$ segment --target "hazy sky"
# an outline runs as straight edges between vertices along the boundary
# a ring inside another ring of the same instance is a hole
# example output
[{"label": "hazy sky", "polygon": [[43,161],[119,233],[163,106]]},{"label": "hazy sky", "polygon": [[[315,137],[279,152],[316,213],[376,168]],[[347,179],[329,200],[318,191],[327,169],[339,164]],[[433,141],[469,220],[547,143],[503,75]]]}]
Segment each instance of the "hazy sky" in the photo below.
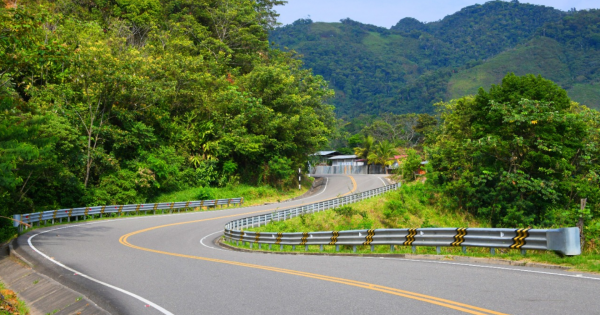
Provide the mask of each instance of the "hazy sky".
[{"label": "hazy sky", "polygon": [[[394,25],[401,19],[405,17],[412,17],[424,22],[436,21],[459,10],[464,7],[478,3],[482,4],[488,1],[461,0],[333,0],[288,0],[288,5],[276,7],[276,11],[280,13],[279,22],[289,24],[298,19],[310,17],[314,22],[339,22],[340,19],[347,18],[364,23],[376,25],[388,28]],[[571,8],[581,9],[600,8],[599,0],[531,0],[527,1],[522,0],[521,3],[529,3],[550,6],[565,11]]]}]

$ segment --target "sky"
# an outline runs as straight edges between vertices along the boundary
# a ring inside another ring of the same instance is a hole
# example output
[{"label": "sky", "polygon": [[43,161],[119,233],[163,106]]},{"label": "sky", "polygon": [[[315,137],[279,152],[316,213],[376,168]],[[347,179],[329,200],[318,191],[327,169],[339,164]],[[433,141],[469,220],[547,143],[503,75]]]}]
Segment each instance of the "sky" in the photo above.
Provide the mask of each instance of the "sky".
[{"label": "sky", "polygon": [[[284,25],[289,24],[300,18],[309,18],[316,22],[338,22],[342,19],[347,18],[364,23],[389,28],[405,17],[412,17],[423,22],[437,21],[463,8],[477,3],[482,4],[487,1],[461,0],[288,0],[287,5],[276,7],[276,11],[280,14],[278,21]],[[527,3],[550,6],[565,11],[574,8],[578,10],[594,8],[600,8],[600,2],[596,0],[531,0],[527,1],[521,0],[520,3]]]}]

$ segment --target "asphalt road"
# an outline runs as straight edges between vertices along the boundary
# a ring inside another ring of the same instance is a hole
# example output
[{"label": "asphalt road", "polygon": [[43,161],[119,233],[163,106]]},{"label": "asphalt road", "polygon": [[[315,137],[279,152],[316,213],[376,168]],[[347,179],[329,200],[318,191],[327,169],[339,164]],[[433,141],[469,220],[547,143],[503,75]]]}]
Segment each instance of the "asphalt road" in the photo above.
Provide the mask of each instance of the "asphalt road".
[{"label": "asphalt road", "polygon": [[346,176],[328,176],[326,189],[308,198],[271,205],[226,210],[99,221],[34,230],[19,237],[16,246],[19,253],[35,264],[37,270],[82,293],[108,311],[115,314],[415,314],[600,314],[600,276],[558,270],[478,264],[466,264],[438,261],[422,261],[406,259],[249,253],[225,250],[214,244],[227,221],[261,211],[271,211],[336,197],[354,190],[364,191],[385,185],[379,176],[354,175],[352,179]]}]

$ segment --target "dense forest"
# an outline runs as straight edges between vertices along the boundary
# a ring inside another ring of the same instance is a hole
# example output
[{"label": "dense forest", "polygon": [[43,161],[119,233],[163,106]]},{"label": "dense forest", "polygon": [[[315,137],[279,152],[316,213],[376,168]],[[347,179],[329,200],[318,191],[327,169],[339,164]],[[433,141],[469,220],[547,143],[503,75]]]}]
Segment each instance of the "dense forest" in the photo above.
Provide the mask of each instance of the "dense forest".
[{"label": "dense forest", "polygon": [[[325,102],[333,94],[322,77],[312,75],[295,54],[270,48],[267,33],[277,23],[273,7],[283,2],[276,0],[203,0],[199,1],[177,0],[7,1],[0,10],[0,215],[87,205],[122,204],[142,202],[157,194],[189,187],[234,185],[240,182],[255,184],[273,184],[291,180],[294,170],[305,161],[307,155],[325,145],[334,124],[333,108]],[[10,221],[1,220],[3,225],[9,225]]]},{"label": "dense forest", "polygon": [[433,103],[476,93],[478,88],[500,83],[503,77],[510,72],[520,75],[531,73],[551,79],[567,90],[573,100],[594,108],[600,108],[600,10],[571,11],[566,12],[543,6],[520,3],[516,1],[491,1],[481,5],[469,6],[437,22],[423,23],[411,18],[405,18],[389,29],[364,24],[348,19],[335,23],[314,23],[309,19],[301,19],[292,24],[274,29],[270,34],[270,40],[275,46],[294,50],[303,55],[306,66],[329,81],[337,96],[333,100],[338,116],[347,120],[364,114],[373,115],[389,112],[398,114],[413,113],[433,113]]}]

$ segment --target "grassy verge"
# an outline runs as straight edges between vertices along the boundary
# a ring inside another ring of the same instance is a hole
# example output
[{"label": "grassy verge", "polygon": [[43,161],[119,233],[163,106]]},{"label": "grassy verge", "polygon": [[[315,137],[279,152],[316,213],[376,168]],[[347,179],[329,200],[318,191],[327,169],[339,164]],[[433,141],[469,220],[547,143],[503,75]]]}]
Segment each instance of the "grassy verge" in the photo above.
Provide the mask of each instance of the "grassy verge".
[{"label": "grassy verge", "polygon": [[[284,191],[268,186],[263,186],[257,187],[246,185],[231,186],[220,188],[204,187],[192,188],[176,192],[160,195],[150,201],[150,203],[187,201],[196,200],[225,199],[229,198],[244,197],[244,207],[282,201],[300,196],[308,191],[312,185],[313,177],[302,182],[302,189],[292,189]],[[51,224],[51,219],[47,222],[34,223],[32,227],[25,231],[46,227],[74,223],[79,221],[106,220],[122,217],[130,217],[153,216],[153,211],[141,212],[138,213],[132,212],[121,213],[120,217],[117,213],[104,214],[101,218],[100,215],[90,215],[86,217],[72,217],[70,222],[63,218],[62,223],[55,219],[55,224]],[[0,230],[1,243],[9,240],[13,237],[17,235],[17,229],[8,226]],[[174,213],[185,212],[201,212],[219,210],[223,208],[198,208],[186,210],[180,209],[173,210]],[[168,210],[156,210],[157,215],[170,213]],[[239,208],[240,206],[235,205],[228,208]]]},{"label": "grassy verge", "polygon": [[27,306],[20,300],[18,298],[15,292],[12,291],[5,288],[3,283],[0,281],[0,315],[24,315],[29,314],[29,310]]},{"label": "grassy verge", "polygon": [[253,205],[261,204],[269,202],[278,202],[297,197],[307,192],[311,185],[312,179],[303,181],[302,186],[302,190],[292,189],[285,191],[268,186],[261,186],[257,187],[246,185],[228,186],[220,188],[208,187],[189,188],[184,190],[160,195],[148,202],[172,202],[197,200],[223,199],[240,197],[244,197],[244,204],[248,206]]},{"label": "grassy verge", "polygon": [[[397,191],[351,205],[319,213],[303,215],[286,221],[272,222],[265,226],[249,229],[253,231],[273,232],[338,231],[342,230],[365,229],[432,227],[490,227],[487,224],[464,212],[448,210],[451,206],[451,202],[445,199],[440,193],[429,190],[421,184],[405,185]],[[600,251],[587,249],[581,256],[563,257],[553,252],[541,251],[528,251],[524,257],[519,250],[501,249],[495,249],[495,255],[491,256],[489,248],[468,248],[467,253],[463,253],[461,248],[449,247],[440,247],[440,255],[459,256],[482,257],[527,262],[545,263],[566,266],[580,271],[600,273]],[[304,246],[296,246],[294,251],[291,246],[284,246],[281,251],[279,246],[273,245],[271,250],[289,252],[293,251],[305,252]],[[417,247],[415,254],[437,254],[437,249],[433,247]],[[374,247],[373,253],[380,254],[392,253],[389,245],[379,245]],[[394,247],[393,254],[412,254],[412,247]],[[357,246],[356,254],[372,254],[370,246]],[[349,246],[340,246],[340,253],[353,253],[353,248]],[[323,253],[336,253],[335,246],[325,246]],[[308,252],[320,252],[320,246],[309,246]],[[230,245],[250,249],[250,243],[236,245],[226,242]],[[269,250],[267,245],[263,243],[262,250]],[[257,249],[255,243],[253,249]]]}]

